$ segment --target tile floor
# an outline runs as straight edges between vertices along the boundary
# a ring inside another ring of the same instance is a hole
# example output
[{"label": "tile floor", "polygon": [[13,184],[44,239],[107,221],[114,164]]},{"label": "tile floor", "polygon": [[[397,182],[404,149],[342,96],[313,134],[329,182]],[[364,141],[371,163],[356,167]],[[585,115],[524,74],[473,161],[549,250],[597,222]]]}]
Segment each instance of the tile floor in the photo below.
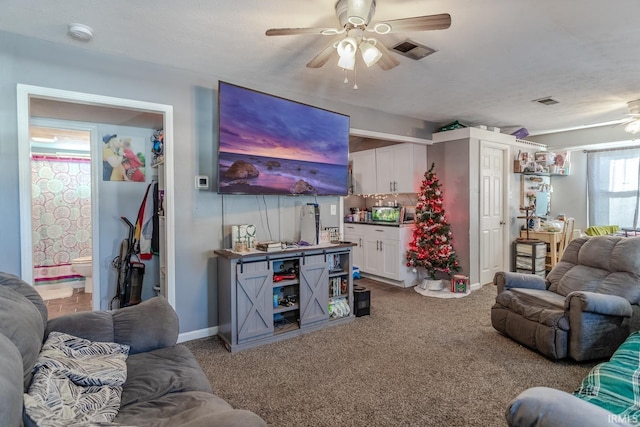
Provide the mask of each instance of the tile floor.
[{"label": "tile floor", "polygon": [[70,297],[57,299],[53,299],[45,301],[48,312],[48,318],[51,319],[66,314],[85,311],[92,311],[92,293],[86,293],[82,290],[78,291],[74,291],[74,294]]}]

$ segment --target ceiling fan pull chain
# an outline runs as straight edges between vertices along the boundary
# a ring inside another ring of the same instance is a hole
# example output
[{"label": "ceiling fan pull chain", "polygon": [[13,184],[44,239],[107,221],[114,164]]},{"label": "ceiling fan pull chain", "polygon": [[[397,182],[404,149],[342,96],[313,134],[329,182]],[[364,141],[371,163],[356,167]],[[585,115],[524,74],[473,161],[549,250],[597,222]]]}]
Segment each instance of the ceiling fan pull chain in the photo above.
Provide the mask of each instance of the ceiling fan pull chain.
[{"label": "ceiling fan pull chain", "polygon": [[354,64],[354,71],[353,69],[354,75],[354,84],[353,89],[356,90],[358,89],[357,82],[357,72],[356,70],[357,68]]},{"label": "ceiling fan pull chain", "polygon": [[348,83],[348,79],[347,70],[343,68],[344,76],[344,84],[347,84]]}]

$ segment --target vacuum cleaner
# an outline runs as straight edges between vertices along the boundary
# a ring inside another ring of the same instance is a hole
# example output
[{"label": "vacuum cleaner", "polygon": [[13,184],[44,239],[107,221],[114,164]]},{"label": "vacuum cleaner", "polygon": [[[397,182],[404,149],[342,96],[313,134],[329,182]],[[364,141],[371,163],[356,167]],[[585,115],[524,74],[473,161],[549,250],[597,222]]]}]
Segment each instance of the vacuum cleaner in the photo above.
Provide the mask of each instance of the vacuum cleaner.
[{"label": "vacuum cleaner", "polygon": [[137,249],[138,243],[134,237],[135,226],[124,216],[120,218],[129,226],[128,237],[121,242],[120,246],[119,255],[114,258],[112,262],[113,267],[117,270],[117,276],[116,295],[112,298],[109,308],[114,309],[130,306],[140,303],[145,266],[138,258],[136,262],[130,259],[135,255],[137,258]]}]

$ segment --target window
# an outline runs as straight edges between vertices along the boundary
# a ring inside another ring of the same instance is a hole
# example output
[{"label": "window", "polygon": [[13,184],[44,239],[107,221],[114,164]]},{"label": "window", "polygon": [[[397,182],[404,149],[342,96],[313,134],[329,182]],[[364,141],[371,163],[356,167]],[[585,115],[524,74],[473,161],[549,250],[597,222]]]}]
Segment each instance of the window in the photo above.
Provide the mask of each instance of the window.
[{"label": "window", "polygon": [[626,148],[620,149],[588,152],[587,161],[588,194],[589,214],[589,225],[617,225],[623,228],[637,228],[639,220],[640,184],[640,148]]}]

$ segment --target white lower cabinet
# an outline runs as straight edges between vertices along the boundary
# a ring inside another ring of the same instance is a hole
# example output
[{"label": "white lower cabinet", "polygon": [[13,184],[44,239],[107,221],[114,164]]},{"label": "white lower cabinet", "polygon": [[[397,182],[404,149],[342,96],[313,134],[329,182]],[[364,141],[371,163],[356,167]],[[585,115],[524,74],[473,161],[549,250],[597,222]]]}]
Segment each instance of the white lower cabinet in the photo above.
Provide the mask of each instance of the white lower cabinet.
[{"label": "white lower cabinet", "polygon": [[350,242],[356,244],[352,248],[352,253],[353,265],[361,269],[361,271],[364,266],[364,234],[363,225],[358,225],[344,224],[344,241]]},{"label": "white lower cabinet", "polygon": [[345,240],[357,244],[362,243],[362,263],[355,262],[355,247],[353,252],[355,265],[359,266],[361,273],[378,276],[385,279],[389,279],[389,283],[407,287],[412,285],[412,276],[406,265],[405,257],[408,241],[411,231],[411,227],[382,226],[367,224],[345,224]]}]

